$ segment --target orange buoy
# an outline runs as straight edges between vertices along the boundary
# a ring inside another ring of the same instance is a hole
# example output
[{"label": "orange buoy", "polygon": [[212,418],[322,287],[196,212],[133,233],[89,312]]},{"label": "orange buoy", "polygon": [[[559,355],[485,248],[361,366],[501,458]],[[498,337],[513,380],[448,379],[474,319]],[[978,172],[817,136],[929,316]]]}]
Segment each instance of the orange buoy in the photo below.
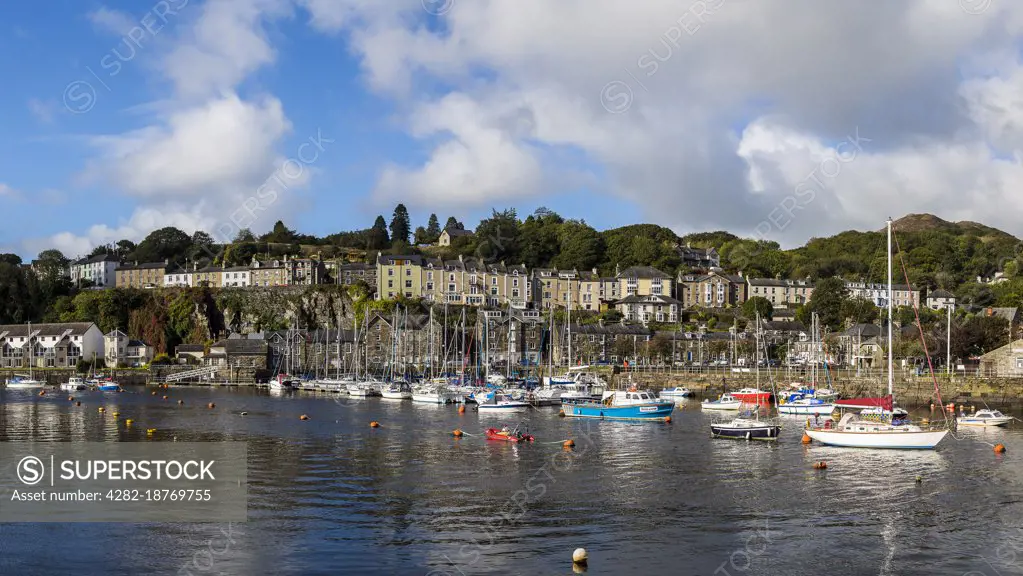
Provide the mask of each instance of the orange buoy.
[{"label": "orange buoy", "polygon": [[163,396],[162,397],[163,400],[168,400],[168,396],[165,395]]},{"label": "orange buoy", "polygon": [[558,416],[561,417],[565,417],[566,415],[564,411],[565,410],[559,410],[559,412]]},{"label": "orange buoy", "polygon": [[304,414],[300,416],[299,419],[305,421],[305,420],[309,420],[309,416]]},{"label": "orange buoy", "polygon": [[68,399],[68,401],[74,401],[74,397],[73,396],[69,396]]},{"label": "orange buoy", "polygon": [[993,449],[996,454],[1001,454],[1006,452],[1006,448],[1003,444],[999,443],[994,446]]},{"label": "orange buoy", "polygon": [[575,444],[573,440],[569,439],[563,442],[563,447],[570,448],[575,446]]},{"label": "orange buoy", "polygon": [[808,435],[804,433],[801,440],[803,444],[809,444],[812,442],[812,438]]},{"label": "orange buoy", "polygon": [[211,409],[215,408],[215,403],[211,403],[213,402],[209,403],[208,404],[208,408]]},{"label": "orange buoy", "polygon": [[39,396],[45,396],[45,389],[44,391],[40,391],[38,395]]},{"label": "orange buoy", "polygon": [[157,393],[156,391],[152,391],[151,394],[151,395],[155,396]]},{"label": "orange buoy", "polygon": [[81,406],[81,402],[79,401],[77,401],[76,404],[76,406]]},{"label": "orange buoy", "polygon": [[459,429],[457,429],[452,432],[452,433],[455,438],[459,438],[463,436],[463,432]]},{"label": "orange buoy", "polygon": [[816,462],[813,466],[814,469],[822,470],[827,468],[827,463],[824,461],[818,461],[820,462]]},{"label": "orange buoy", "polygon": [[380,423],[376,421],[372,421],[370,424],[370,427],[373,428],[378,428],[380,427]]},{"label": "orange buoy", "polygon": [[458,409],[458,413],[461,414],[465,413],[465,407],[464,405],[460,405]]},{"label": "orange buoy", "polygon": [[666,418],[665,416],[664,422],[669,424],[673,421],[672,420],[671,416],[667,416]]}]

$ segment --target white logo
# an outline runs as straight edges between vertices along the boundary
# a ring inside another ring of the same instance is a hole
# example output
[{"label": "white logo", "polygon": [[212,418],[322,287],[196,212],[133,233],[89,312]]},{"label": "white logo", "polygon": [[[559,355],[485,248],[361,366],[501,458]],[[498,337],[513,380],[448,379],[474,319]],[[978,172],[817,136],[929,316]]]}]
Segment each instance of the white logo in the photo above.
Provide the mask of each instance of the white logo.
[{"label": "white logo", "polygon": [[19,463],[17,467],[17,474],[22,483],[28,485],[35,485],[43,478],[45,469],[42,461],[38,458],[34,456],[25,456]]}]

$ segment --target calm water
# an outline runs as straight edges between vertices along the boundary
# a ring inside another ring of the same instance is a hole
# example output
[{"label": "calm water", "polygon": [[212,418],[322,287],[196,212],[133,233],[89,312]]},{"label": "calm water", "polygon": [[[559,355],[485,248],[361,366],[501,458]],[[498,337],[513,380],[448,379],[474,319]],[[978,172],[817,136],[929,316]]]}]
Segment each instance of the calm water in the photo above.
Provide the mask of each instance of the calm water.
[{"label": "calm water", "polygon": [[[483,428],[516,418],[380,399],[336,401],[336,396],[294,393],[275,398],[264,391],[171,388],[168,402],[140,388],[122,394],[76,393],[83,405],[77,408],[59,393],[44,397],[16,391],[0,392],[0,440],[247,441],[249,448],[249,522],[242,524],[0,524],[0,574],[431,574],[572,574],[571,551],[580,546],[590,551],[588,574],[916,574],[1023,575],[1023,428],[962,433],[933,452],[847,450],[800,445],[800,420],[792,420],[777,445],[710,439],[711,416],[690,408],[676,413],[673,424],[592,422],[558,418],[556,408],[540,409],[519,417],[537,437],[536,444],[519,446],[480,439]],[[114,411],[137,422],[130,430],[115,423]],[[1004,442],[1008,453],[995,456],[989,443]],[[577,443],[574,451],[564,451],[559,442],[570,437]],[[450,432],[458,427],[471,435],[455,440]],[[819,459],[829,462],[825,472],[811,469]]]}]

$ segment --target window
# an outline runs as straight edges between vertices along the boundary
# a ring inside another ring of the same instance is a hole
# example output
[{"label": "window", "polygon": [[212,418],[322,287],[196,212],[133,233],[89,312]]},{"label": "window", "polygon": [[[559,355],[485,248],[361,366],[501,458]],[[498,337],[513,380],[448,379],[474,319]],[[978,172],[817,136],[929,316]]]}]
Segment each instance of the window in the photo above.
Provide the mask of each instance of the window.
[{"label": "window", "polygon": [[432,282],[428,282],[426,286],[426,289],[429,291],[433,291],[434,287],[434,285]]},{"label": "window", "polygon": [[394,272],[393,268],[388,268],[388,276],[393,276],[394,274]]},{"label": "window", "polygon": [[406,269],[406,275],[407,277],[412,275],[412,270],[409,268],[410,269]]},{"label": "window", "polygon": [[512,282],[512,286],[514,287],[518,287],[518,280],[517,278],[513,278]]}]

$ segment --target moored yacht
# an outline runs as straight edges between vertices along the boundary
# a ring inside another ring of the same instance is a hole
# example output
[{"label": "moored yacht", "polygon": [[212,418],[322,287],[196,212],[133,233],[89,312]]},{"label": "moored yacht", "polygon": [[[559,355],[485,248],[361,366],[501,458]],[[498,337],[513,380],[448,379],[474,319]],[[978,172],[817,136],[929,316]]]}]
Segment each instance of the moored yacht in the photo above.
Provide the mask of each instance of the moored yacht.
[{"label": "moored yacht", "polygon": [[6,380],[6,389],[32,389],[44,387],[45,383],[28,376],[20,375],[16,375]]},{"label": "moored yacht", "polygon": [[60,385],[61,390],[68,391],[76,391],[83,390],[87,389],[84,379],[80,377],[70,377],[68,381]]},{"label": "moored yacht", "polygon": [[997,410],[983,409],[975,412],[974,414],[966,416],[961,416],[957,418],[957,424],[961,426],[981,427],[1000,426],[1005,426],[1015,419],[1013,416],[1007,416]]},{"label": "moored yacht", "polygon": [[566,417],[596,418],[614,420],[644,420],[663,421],[670,417],[675,407],[675,402],[660,400],[651,392],[631,387],[627,390],[604,391],[600,402],[586,401],[563,403],[563,410]]}]

